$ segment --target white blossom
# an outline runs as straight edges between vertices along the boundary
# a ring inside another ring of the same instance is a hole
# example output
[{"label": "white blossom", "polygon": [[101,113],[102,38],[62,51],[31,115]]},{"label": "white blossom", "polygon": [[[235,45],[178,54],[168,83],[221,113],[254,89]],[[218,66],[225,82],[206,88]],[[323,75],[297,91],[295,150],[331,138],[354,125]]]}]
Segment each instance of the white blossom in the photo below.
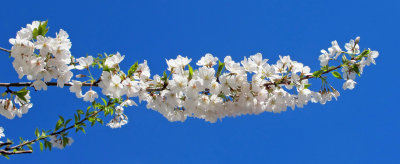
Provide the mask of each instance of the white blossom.
[{"label": "white blossom", "polygon": [[77,66],[75,66],[75,68],[81,70],[90,68],[88,67],[91,66],[93,62],[93,57],[91,56],[86,56],[88,57],[83,57],[76,59],[78,61],[79,65]]},{"label": "white blossom", "polygon": [[346,80],[347,81],[343,84],[343,88],[344,90],[349,89],[351,90],[354,89],[356,82],[354,80],[350,79]]},{"label": "white blossom", "polygon": [[360,38],[361,37],[357,37],[355,40],[351,39],[350,42],[345,44],[345,47],[348,53],[353,54],[359,54],[360,52],[358,42]]},{"label": "white blossom", "polygon": [[217,60],[218,62],[218,58],[213,56],[212,54],[208,53],[206,54],[195,64],[199,66],[214,67],[212,66],[216,65]]},{"label": "white blossom", "polygon": [[110,68],[117,68],[119,64],[124,58],[126,56],[121,56],[121,55],[118,51],[116,54],[111,56],[112,57],[107,57],[106,62],[105,60],[105,65],[109,67]]},{"label": "white blossom", "polygon": [[46,90],[47,90],[47,85],[41,80],[35,80],[37,81],[33,82],[33,84],[32,84],[36,90],[43,90],[41,89]]},{"label": "white blossom", "polygon": [[69,87],[70,92],[75,93],[78,98],[80,98],[84,95],[82,95],[82,91],[81,86],[82,88],[82,82],[74,80],[72,80],[72,84],[70,88]]},{"label": "white blossom", "polygon": [[321,67],[322,66],[326,66],[328,63],[330,59],[328,52],[324,51],[326,50],[321,50],[321,54],[322,53],[319,57]]},{"label": "white blossom", "polygon": [[86,101],[93,102],[97,97],[98,99],[98,95],[97,92],[93,91],[94,90],[90,90],[88,91],[83,95],[84,101]]}]

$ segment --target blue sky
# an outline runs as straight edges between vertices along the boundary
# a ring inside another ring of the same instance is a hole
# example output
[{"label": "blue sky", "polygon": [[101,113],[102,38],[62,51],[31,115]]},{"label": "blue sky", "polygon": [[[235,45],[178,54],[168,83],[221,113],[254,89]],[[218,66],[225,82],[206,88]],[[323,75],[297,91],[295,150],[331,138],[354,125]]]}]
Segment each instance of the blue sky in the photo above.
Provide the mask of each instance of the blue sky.
[{"label": "blue sky", "polygon": [[[174,58],[179,54],[190,57],[196,61],[206,53],[212,53],[221,59],[230,54],[235,60],[260,52],[272,62],[277,61],[279,55],[291,55],[292,59],[302,62],[314,70],[319,68],[319,50],[328,48],[332,40],[337,40],[342,47],[350,39],[361,36],[361,48],[370,48],[380,51],[376,66],[368,67],[361,78],[357,79],[358,85],[353,91],[342,91],[338,101],[332,101],[325,105],[309,104],[304,108],[277,114],[269,113],[231,118],[212,124],[196,119],[188,119],[185,123],[169,122],[158,113],[145,108],[145,104],[126,110],[130,123],[120,129],[111,129],[105,126],[97,126],[87,129],[87,135],[71,133],[75,141],[71,147],[59,150],[40,152],[37,144],[33,154],[12,156],[11,161],[0,157],[0,163],[83,163],[87,162],[106,163],[295,163],[400,163],[400,113],[396,100],[398,93],[396,64],[399,59],[398,50],[400,25],[399,20],[398,1],[374,1],[370,0],[356,1],[339,0],[335,1],[284,1],[280,0],[258,1],[163,1],[50,1],[3,1],[0,13],[0,47],[11,48],[8,39],[15,36],[19,29],[34,20],[49,20],[50,30],[48,34],[53,35],[61,28],[69,33],[72,43],[72,54],[77,57],[89,54],[120,52],[126,56],[121,68],[127,69],[137,60],[148,60],[152,73],[160,73],[167,67],[164,59]],[[11,120],[0,117],[0,125],[5,128],[6,136],[15,139],[20,136],[33,139],[35,128],[53,128],[58,116],[71,117],[74,110],[90,105],[77,99],[67,89],[51,88],[46,92],[32,92],[33,108],[24,117]],[[11,65],[11,60],[2,52],[3,56],[0,62],[0,82],[17,82],[18,78]],[[333,84],[341,88],[342,80]]]}]

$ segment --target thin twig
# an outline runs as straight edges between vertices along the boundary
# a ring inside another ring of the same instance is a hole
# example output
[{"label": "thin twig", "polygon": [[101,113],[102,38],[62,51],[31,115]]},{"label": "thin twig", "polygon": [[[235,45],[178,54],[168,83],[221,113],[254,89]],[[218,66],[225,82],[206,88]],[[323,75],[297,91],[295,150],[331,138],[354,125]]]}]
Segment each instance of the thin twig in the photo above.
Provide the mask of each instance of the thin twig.
[{"label": "thin twig", "polygon": [[0,47],[0,50],[10,53],[11,53],[11,50],[3,49],[5,48]]},{"label": "thin twig", "polygon": [[[16,83],[0,83],[0,87],[28,87],[33,85],[33,82],[20,82]],[[82,83],[82,86],[98,86],[98,82],[97,81],[93,83]],[[57,82],[46,82],[44,83],[48,86],[58,86]],[[72,83],[65,83],[64,86],[72,86]]]}]

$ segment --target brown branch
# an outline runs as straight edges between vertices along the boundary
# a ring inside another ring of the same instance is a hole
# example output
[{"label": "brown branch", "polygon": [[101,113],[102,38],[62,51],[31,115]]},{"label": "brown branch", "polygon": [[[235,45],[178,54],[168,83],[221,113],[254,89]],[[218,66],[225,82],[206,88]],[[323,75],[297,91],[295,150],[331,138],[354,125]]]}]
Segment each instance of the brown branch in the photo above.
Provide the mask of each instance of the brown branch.
[{"label": "brown branch", "polygon": [[[17,83],[0,83],[0,87],[27,87],[32,86],[33,82],[21,82]],[[93,83],[82,83],[82,86],[98,86],[99,80]],[[48,86],[57,86],[57,82],[46,82],[44,83]],[[72,86],[72,83],[65,83],[64,86]]]},{"label": "brown branch", "polygon": [[[17,83],[0,83],[0,87],[27,87],[32,86],[33,82],[21,82]],[[167,88],[168,84],[166,83],[160,88],[147,88],[146,91],[149,92],[155,92],[164,90]],[[82,83],[82,86],[91,86],[98,87],[98,83],[101,81],[100,79],[93,83]],[[335,67],[324,72],[320,75],[326,74],[342,67],[340,64],[339,66]],[[311,75],[308,75],[301,78],[300,81],[307,79],[316,78]],[[282,84],[288,84],[288,86],[291,82],[287,80],[282,80],[276,85]],[[45,84],[48,86],[57,86],[57,82],[46,82]],[[273,82],[270,82],[263,85],[268,88],[271,85],[275,85],[277,84]],[[64,86],[72,86],[72,83],[65,83]]]},{"label": "brown branch", "polygon": [[11,53],[11,50],[8,50],[0,47],[0,50],[10,53]]},{"label": "brown branch", "polygon": [[[21,82],[17,83],[0,83],[0,87],[28,87],[32,86],[33,82]],[[161,91],[165,89],[166,89],[167,85],[162,86],[164,87],[158,88],[147,88],[146,91],[149,92]],[[89,86],[98,87],[98,83],[102,80],[97,80],[96,82],[92,83],[82,83],[82,86]],[[48,86],[57,86],[57,82],[46,82],[44,83]],[[72,83],[65,83],[64,86],[72,86]]]},{"label": "brown branch", "polygon": [[0,143],[0,147],[7,146],[13,144],[10,142],[6,142],[4,143]]},{"label": "brown branch", "polygon": [[34,151],[30,150],[26,150],[14,151],[10,151],[0,150],[0,154],[5,155],[9,155],[22,154],[31,153]]}]

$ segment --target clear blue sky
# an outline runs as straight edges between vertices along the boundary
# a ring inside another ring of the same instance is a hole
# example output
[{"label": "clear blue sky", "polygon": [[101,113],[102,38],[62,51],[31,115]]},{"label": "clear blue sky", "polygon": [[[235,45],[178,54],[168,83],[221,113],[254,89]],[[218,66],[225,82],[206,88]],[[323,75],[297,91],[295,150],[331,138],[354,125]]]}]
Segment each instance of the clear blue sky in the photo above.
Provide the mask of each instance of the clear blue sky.
[{"label": "clear blue sky", "polygon": [[[166,67],[165,58],[174,58],[179,54],[198,60],[204,53],[211,53],[220,58],[230,54],[236,60],[260,52],[273,63],[278,59],[278,55],[291,55],[292,59],[303,62],[314,70],[319,66],[318,57],[321,49],[329,48],[331,40],[337,40],[342,46],[350,39],[361,35],[361,47],[379,50],[378,65],[367,68],[363,76],[357,80],[358,84],[354,91],[343,91],[339,100],[330,102],[325,105],[311,104],[302,109],[277,114],[269,113],[225,119],[221,122],[212,124],[196,119],[189,119],[184,123],[171,123],[154,111],[146,109],[144,104],[126,110],[130,123],[120,129],[112,129],[100,125],[87,129],[87,135],[71,133],[75,141],[72,146],[62,150],[40,152],[37,144],[33,154],[12,156],[12,160],[0,159],[0,163],[84,163],[88,162],[101,163],[286,163],[400,163],[400,112],[397,99],[399,87],[396,83],[400,80],[397,69],[399,58],[399,2],[382,0],[378,1],[367,0],[353,1],[344,0],[330,1],[285,1],[281,0],[267,1],[214,1],[210,0],[194,1],[127,1],[113,0],[84,2],[80,1],[8,1],[1,2],[0,17],[0,47],[10,48],[8,41],[23,26],[35,20],[49,20],[50,29],[49,34],[54,35],[61,27],[69,33],[73,45],[71,51],[76,58],[87,54],[122,52],[126,57],[121,67],[126,69],[137,60],[141,61],[147,59],[153,74],[162,72]],[[53,128],[58,116],[73,117],[72,112],[79,108],[85,108],[88,104],[77,99],[67,89],[51,88],[46,92],[32,92],[33,108],[24,117],[11,120],[0,117],[0,125],[5,127],[6,137],[18,137],[33,138],[35,128]],[[1,82],[14,82],[18,80],[10,59],[5,56],[0,56]],[[334,84],[341,88],[342,81]]]}]

